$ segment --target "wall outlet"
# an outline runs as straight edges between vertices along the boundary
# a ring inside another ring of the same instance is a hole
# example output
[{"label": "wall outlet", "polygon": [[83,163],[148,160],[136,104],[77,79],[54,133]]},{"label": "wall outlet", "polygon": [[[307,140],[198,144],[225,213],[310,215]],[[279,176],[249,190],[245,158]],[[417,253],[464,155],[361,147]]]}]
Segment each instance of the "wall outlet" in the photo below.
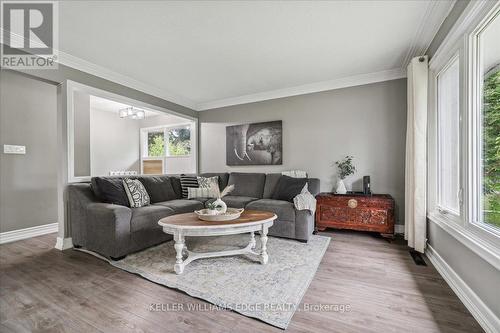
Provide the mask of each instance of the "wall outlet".
[{"label": "wall outlet", "polygon": [[26,154],[26,146],[14,145],[4,145],[4,154]]}]

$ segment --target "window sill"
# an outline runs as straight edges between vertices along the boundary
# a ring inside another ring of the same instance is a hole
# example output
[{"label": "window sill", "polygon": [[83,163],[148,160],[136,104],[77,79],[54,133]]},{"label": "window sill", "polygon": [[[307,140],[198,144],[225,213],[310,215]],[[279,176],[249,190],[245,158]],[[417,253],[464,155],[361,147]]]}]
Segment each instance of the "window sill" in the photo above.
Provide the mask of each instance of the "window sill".
[{"label": "window sill", "polygon": [[[493,235],[486,235],[487,232],[476,226],[464,226],[444,217],[437,211],[428,214],[429,221],[437,225],[452,236],[461,243],[497,269],[500,270],[500,239]],[[496,242],[493,240],[490,238],[496,238]]]}]

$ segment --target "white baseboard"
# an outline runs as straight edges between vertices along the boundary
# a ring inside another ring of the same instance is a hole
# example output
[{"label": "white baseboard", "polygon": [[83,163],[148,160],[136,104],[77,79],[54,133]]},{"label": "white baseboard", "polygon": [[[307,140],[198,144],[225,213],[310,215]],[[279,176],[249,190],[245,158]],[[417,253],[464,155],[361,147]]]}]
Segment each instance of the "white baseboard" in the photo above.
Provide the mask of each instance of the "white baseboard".
[{"label": "white baseboard", "polygon": [[427,245],[425,253],[428,258],[440,274],[474,317],[485,331],[489,333],[500,332],[500,319],[495,314],[474,292],[460,277],[446,262],[430,245]]},{"label": "white baseboard", "polygon": [[58,237],[57,236],[55,248],[59,250],[64,250],[68,249],[73,248],[72,238],[70,237],[66,238]]},{"label": "white baseboard", "polygon": [[405,226],[404,225],[396,224],[393,226],[395,227],[394,232],[397,234],[404,234],[405,230]]},{"label": "white baseboard", "polygon": [[53,233],[58,231],[58,223],[52,223],[48,224],[22,229],[11,231],[0,233],[0,244],[2,244],[16,241],[29,238],[46,234]]}]

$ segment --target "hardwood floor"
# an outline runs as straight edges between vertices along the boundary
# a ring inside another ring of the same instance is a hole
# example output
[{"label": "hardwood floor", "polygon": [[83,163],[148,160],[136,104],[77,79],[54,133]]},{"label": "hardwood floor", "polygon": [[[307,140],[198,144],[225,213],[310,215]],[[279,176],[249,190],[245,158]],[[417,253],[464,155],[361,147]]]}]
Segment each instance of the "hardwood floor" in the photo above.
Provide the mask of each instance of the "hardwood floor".
[{"label": "hardwood floor", "polygon": [[[152,283],[140,277],[120,270],[90,255],[75,250],[59,251],[54,249],[55,235],[51,234],[0,246],[0,332],[246,332],[282,332],[282,330],[230,311],[182,312],[150,311],[150,304],[181,304],[186,310],[189,304],[208,304],[178,291]],[[481,328],[426,258],[427,266],[416,266],[401,241],[389,242],[370,234],[341,231],[320,233],[331,237],[332,241],[312,282],[302,301],[308,304],[349,304],[351,310],[347,312],[296,312],[286,332],[483,332]]]}]

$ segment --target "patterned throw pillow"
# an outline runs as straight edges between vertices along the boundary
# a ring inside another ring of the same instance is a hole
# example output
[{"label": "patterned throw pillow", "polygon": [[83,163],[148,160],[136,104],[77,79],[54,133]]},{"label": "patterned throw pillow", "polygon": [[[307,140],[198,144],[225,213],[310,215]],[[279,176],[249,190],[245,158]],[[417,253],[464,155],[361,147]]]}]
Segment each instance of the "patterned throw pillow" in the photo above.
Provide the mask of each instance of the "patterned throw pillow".
[{"label": "patterned throw pillow", "polygon": [[136,179],[124,178],[123,181],[123,185],[129,201],[131,208],[134,208],[146,206],[150,204],[150,198],[144,186],[140,181]]},{"label": "patterned throw pillow", "polygon": [[197,188],[188,188],[188,199],[197,198],[216,198],[218,194],[219,190],[218,183],[218,176],[209,177],[205,177],[197,176],[197,180],[199,187]]},{"label": "patterned throw pillow", "polygon": [[197,188],[199,187],[197,177],[192,175],[188,175],[182,174],[181,173],[180,178],[182,193],[182,198],[188,198],[188,188]]},{"label": "patterned throw pillow", "polygon": [[198,176],[197,179],[198,183],[200,188],[211,188],[215,186],[218,188],[218,176],[208,177],[204,177]]},{"label": "patterned throw pillow", "polygon": [[214,192],[212,188],[198,187],[200,188],[188,188],[188,199],[199,198],[216,198],[216,194]]}]

